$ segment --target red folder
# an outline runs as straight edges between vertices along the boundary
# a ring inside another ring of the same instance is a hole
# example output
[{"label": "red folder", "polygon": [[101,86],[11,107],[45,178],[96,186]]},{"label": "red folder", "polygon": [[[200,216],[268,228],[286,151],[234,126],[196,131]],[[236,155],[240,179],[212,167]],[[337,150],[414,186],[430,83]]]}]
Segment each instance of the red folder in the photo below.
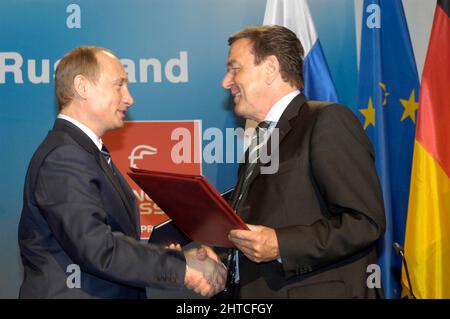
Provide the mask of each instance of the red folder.
[{"label": "red folder", "polygon": [[228,239],[229,230],[236,229],[249,230],[247,226],[203,175],[191,175],[162,172],[131,168],[132,172],[127,173],[157,205],[168,215],[181,231],[193,241],[208,245],[227,248],[235,247]]}]

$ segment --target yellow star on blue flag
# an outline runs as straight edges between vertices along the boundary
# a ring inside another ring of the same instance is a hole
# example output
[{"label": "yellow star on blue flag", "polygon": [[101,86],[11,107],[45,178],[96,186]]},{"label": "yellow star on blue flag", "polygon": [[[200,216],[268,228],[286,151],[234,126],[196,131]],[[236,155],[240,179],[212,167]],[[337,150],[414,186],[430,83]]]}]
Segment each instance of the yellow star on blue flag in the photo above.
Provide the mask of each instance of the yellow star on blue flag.
[{"label": "yellow star on blue flag", "polygon": [[415,101],[415,94],[414,89],[413,89],[408,100],[400,99],[400,101],[405,110],[402,116],[400,121],[404,121],[407,117],[411,118],[412,122],[415,123],[415,112],[418,108],[419,107],[419,103]]},{"label": "yellow star on blue flag", "polygon": [[384,93],[384,99],[382,104],[384,107],[387,103],[387,98],[390,94],[388,91],[387,93],[386,84],[381,82],[380,81],[379,85],[382,90]]},{"label": "yellow star on blue flag", "polygon": [[359,110],[363,115],[365,117],[364,128],[365,129],[370,125],[376,126],[375,125],[375,109],[374,109],[371,97],[369,97],[368,107],[365,109],[361,109]]}]

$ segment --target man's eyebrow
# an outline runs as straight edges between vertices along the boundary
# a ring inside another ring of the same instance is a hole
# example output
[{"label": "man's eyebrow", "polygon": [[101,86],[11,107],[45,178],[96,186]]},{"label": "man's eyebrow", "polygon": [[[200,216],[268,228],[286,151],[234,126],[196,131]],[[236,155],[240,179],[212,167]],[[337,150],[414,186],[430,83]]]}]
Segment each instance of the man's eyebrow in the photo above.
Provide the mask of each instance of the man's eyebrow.
[{"label": "man's eyebrow", "polygon": [[115,79],[113,82],[113,83],[118,84],[128,83],[128,78],[126,77],[122,77]]}]

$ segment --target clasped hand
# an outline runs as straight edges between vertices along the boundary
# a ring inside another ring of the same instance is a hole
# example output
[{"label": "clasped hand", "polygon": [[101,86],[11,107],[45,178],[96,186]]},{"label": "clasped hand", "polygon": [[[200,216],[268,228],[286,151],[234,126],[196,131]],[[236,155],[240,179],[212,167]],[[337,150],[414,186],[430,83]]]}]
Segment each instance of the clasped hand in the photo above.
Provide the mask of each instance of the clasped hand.
[{"label": "clasped hand", "polygon": [[213,251],[212,249],[206,246],[202,246],[199,248],[195,248],[184,251],[185,259],[186,257],[186,268],[185,283],[186,287],[195,291],[195,292],[204,296],[210,297],[225,289],[227,274],[227,269],[220,261],[217,255]]}]

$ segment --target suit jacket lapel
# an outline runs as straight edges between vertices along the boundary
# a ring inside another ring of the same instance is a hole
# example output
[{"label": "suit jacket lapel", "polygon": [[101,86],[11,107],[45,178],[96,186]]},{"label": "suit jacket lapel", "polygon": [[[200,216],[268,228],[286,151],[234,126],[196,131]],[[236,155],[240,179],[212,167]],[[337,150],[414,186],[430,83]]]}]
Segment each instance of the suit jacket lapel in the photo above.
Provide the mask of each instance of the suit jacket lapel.
[{"label": "suit jacket lapel", "polygon": [[137,238],[141,237],[140,236],[140,216],[138,208],[136,204],[135,197],[133,191],[114,163],[113,164],[115,175],[120,184],[122,190],[124,191],[127,198],[127,203],[129,203],[130,207],[129,211],[131,219],[135,228]]},{"label": "suit jacket lapel", "polygon": [[[278,129],[278,143],[275,144],[272,150],[272,134],[269,138],[267,142],[267,153],[269,156],[269,161],[266,163],[257,162],[253,170],[252,174],[249,178],[249,187],[257,176],[261,175],[261,166],[269,166],[274,156],[279,156],[278,150],[283,140],[288,134],[292,128],[291,123],[292,119],[298,116],[300,110],[302,106],[306,101],[304,94],[299,94],[291,101],[283,113],[274,129]],[[243,177],[239,176],[239,180],[243,179]]]},{"label": "suit jacket lapel", "polygon": [[97,147],[87,135],[77,127],[68,121],[57,119],[54,126],[54,129],[63,131],[70,135],[74,140],[88,152],[94,155],[98,163],[117,192],[121,199],[128,213],[130,225],[134,233],[136,233],[136,220],[134,217],[135,215],[130,205],[129,199],[127,197],[117,178],[101,153]]}]

